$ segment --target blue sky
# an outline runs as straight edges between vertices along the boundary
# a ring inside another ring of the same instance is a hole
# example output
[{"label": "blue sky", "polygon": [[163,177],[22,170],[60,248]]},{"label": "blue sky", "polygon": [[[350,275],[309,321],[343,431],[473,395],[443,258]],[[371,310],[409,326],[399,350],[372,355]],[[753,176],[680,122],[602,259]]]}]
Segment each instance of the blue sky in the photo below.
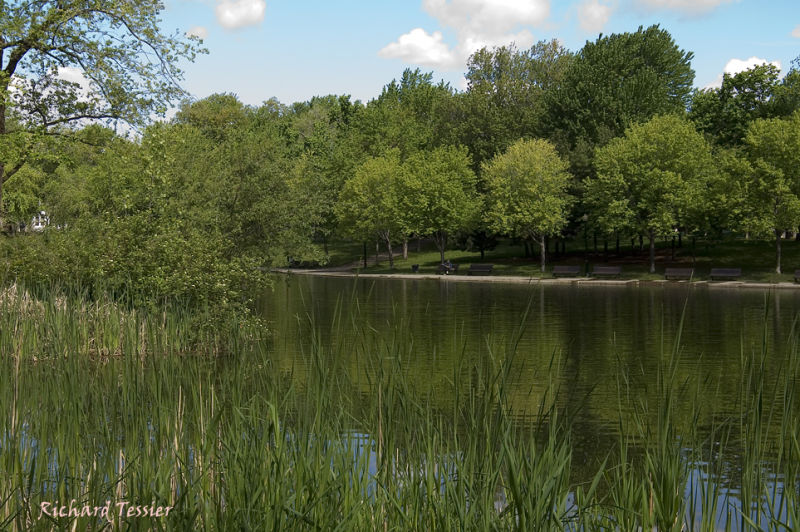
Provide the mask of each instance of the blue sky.
[{"label": "blue sky", "polygon": [[539,40],[559,39],[569,50],[578,51],[587,40],[595,40],[599,34],[631,31],[657,23],[670,32],[680,48],[694,52],[695,85],[702,88],[720,82],[723,71],[736,72],[756,62],[776,62],[785,72],[800,53],[800,0],[326,0],[167,0],[163,20],[164,31],[192,32],[201,36],[210,53],[185,66],[185,88],[199,99],[216,92],[233,92],[245,103],[257,105],[273,96],[287,104],[326,94],[348,94],[364,102],[378,95],[382,87],[410,67],[419,67],[461,89],[467,56],[481,45],[498,45],[513,42],[523,48]]}]

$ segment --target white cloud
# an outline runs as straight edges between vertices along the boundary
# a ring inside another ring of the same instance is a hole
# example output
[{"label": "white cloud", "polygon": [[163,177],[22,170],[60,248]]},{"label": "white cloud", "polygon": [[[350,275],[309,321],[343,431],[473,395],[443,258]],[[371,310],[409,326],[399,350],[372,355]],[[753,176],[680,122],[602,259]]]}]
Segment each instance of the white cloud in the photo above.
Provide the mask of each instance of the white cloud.
[{"label": "white cloud", "polygon": [[476,35],[491,35],[496,37],[509,32],[518,26],[539,25],[546,21],[550,13],[550,7],[549,0],[423,0],[423,9],[438,20],[444,25],[455,29],[459,32]]},{"label": "white cloud", "polygon": [[781,63],[778,61],[770,61],[763,59],[754,56],[744,60],[734,58],[729,61],[724,68],[724,72],[730,74],[734,74],[748,70],[756,66],[766,64],[771,64],[775,66],[779,69],[781,69]]},{"label": "white cloud", "polygon": [[711,11],[721,5],[734,2],[738,0],[636,0],[642,7],[658,10],[660,9],[677,11],[685,14],[694,15],[703,14]]},{"label": "white cloud", "polygon": [[[782,68],[780,61],[770,61],[763,59],[754,56],[744,60],[736,58],[729,60],[726,64],[723,71],[726,74],[733,75],[753,68],[756,66],[767,64],[771,64],[780,69]],[[714,82],[706,86],[705,89],[714,88],[718,88],[722,86],[723,74],[720,74]]]},{"label": "white cloud", "polygon": [[534,35],[524,26],[537,26],[545,23],[550,14],[550,0],[422,0],[423,9],[439,21],[442,26],[453,29],[457,37],[457,44],[451,47],[446,44],[440,31],[434,31],[432,35],[419,27],[405,34],[378,52],[383,57],[401,59],[406,62],[448,70],[457,70],[464,67],[467,59],[473,52],[483,47],[506,45],[512,42],[524,49],[534,43]]},{"label": "white cloud", "polygon": [[421,28],[416,28],[410,32],[400,36],[397,41],[386,46],[378,52],[381,57],[400,59],[404,62],[426,66],[453,66],[458,63],[455,55],[443,41],[442,33],[437,31],[430,35]]},{"label": "white cloud", "polygon": [[208,34],[207,28],[200,26],[194,26],[185,33],[189,37],[196,37],[203,40],[207,38]]},{"label": "white cloud", "polygon": [[578,17],[581,28],[589,32],[600,32],[607,23],[615,7],[607,3],[602,3],[598,0],[585,0],[578,8]]},{"label": "white cloud", "polygon": [[260,24],[264,18],[266,4],[264,0],[218,0],[218,4],[216,8],[216,15],[217,19],[222,26],[228,29],[236,29],[248,26]]},{"label": "white cloud", "polygon": [[796,38],[800,38],[800,25],[794,28],[794,29],[791,33],[792,36]]}]

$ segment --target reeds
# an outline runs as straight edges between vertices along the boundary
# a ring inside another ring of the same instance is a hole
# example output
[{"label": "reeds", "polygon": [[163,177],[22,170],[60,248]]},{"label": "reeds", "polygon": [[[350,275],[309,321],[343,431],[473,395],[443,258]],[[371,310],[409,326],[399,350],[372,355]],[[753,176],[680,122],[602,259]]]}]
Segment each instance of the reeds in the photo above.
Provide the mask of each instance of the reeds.
[{"label": "reeds", "polygon": [[[378,330],[363,325],[357,300],[341,305],[330,325],[303,320],[298,328],[310,338],[308,349],[292,368],[278,365],[272,345],[245,320],[232,319],[212,335],[198,338],[192,311],[179,308],[142,312],[72,294],[32,296],[17,288],[0,295],[0,368],[9,378],[0,380],[0,529],[25,530],[614,530],[792,530],[798,526],[800,473],[796,343],[789,344],[781,367],[769,367],[764,353],[742,353],[740,395],[733,399],[725,416],[711,416],[715,382],[680,380],[680,338],[671,351],[659,353],[658,375],[648,380],[620,373],[618,444],[597,463],[575,465],[573,441],[576,411],[559,400],[560,353],[555,351],[548,366],[530,367],[514,339],[487,339],[486,356],[478,360],[460,356],[449,378],[424,381],[414,377],[416,346],[403,315]],[[51,517],[42,511],[42,501],[76,507],[111,504],[111,516]],[[167,517],[120,517],[116,503],[173,507]],[[521,381],[535,384],[519,400]]]}]

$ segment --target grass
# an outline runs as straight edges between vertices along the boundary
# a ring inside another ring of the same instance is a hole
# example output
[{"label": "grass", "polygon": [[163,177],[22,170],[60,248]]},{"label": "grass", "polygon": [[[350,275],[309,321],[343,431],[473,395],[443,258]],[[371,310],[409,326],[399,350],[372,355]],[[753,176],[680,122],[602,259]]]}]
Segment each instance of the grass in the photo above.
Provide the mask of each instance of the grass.
[{"label": "grass", "polygon": [[[557,379],[564,368],[556,350],[548,366],[532,368],[540,385],[530,390],[529,412],[511,408],[510,391],[518,372],[515,337],[524,334],[525,315],[516,336],[478,360],[459,359],[446,383],[428,386],[409,376],[415,347],[404,316],[396,316],[382,331],[363,326],[358,296],[341,306],[330,324],[306,322],[301,329],[312,339],[296,369],[277,371],[270,345],[237,322],[216,336],[203,339],[214,349],[197,350],[186,308],[141,314],[74,296],[35,297],[16,286],[0,298],[0,369],[11,378],[0,379],[0,403],[7,406],[0,421],[0,528],[14,530],[604,530],[796,530],[800,475],[799,404],[794,390],[800,371],[795,330],[778,367],[768,367],[763,353],[742,353],[744,370],[731,414],[702,428],[709,398],[714,384],[680,382],[680,337],[671,351],[661,353],[654,393],[644,393],[636,375],[619,374],[619,442],[601,463],[587,464],[592,473],[578,480],[571,442],[576,411],[560,406]],[[42,501],[74,502],[78,506],[128,501],[174,507],[168,517],[51,517],[41,514]],[[345,351],[357,353],[355,368],[343,363]],[[345,346],[327,339],[356,338]]]},{"label": "grass", "polygon": [[[656,274],[650,274],[647,243],[642,251],[636,242],[632,248],[630,240],[621,242],[620,253],[616,253],[615,242],[608,241],[608,252],[604,252],[603,240],[599,240],[596,252],[592,241],[571,240],[566,243],[566,254],[551,253],[548,259],[547,273],[542,274],[538,257],[524,257],[523,247],[504,240],[493,250],[487,252],[482,260],[479,252],[449,249],[445,257],[465,270],[473,263],[493,263],[495,275],[550,278],[553,265],[567,264],[583,266],[583,272],[595,265],[620,265],[623,269],[622,279],[662,280],[664,267],[695,267],[694,280],[707,280],[711,269],[715,267],[742,267],[743,280],[769,283],[794,282],[793,272],[800,267],[800,242],[789,240],[782,241],[782,274],[775,274],[775,241],[749,240],[729,237],[721,241],[697,240],[693,246],[690,238],[684,238],[682,247],[676,247],[674,261],[672,257],[671,241],[657,242]],[[389,268],[388,259],[377,265],[358,269],[363,273],[410,273],[412,264],[420,264],[420,273],[437,273],[441,255],[432,243],[426,242],[419,253],[415,242],[410,244],[408,260],[396,255],[394,271]],[[337,243],[330,248],[336,251],[334,265],[353,263],[360,257],[361,248]],[[368,252],[374,253],[374,246]]]}]

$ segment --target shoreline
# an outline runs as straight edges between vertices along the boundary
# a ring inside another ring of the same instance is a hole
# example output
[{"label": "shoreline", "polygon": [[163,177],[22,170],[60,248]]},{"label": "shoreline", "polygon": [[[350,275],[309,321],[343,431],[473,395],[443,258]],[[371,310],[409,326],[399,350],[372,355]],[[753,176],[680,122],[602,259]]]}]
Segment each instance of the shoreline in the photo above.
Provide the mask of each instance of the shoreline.
[{"label": "shoreline", "polygon": [[320,276],[325,277],[406,280],[427,280],[443,282],[465,282],[543,285],[609,286],[635,286],[660,285],[673,286],[721,288],[770,289],[800,289],[800,283],[789,282],[773,283],[746,281],[718,281],[700,280],[694,281],[680,280],[603,279],[584,277],[571,277],[549,278],[494,275],[473,276],[465,275],[420,274],[408,273],[361,273],[346,271],[339,271],[304,269],[275,268],[268,270],[272,273]]}]

